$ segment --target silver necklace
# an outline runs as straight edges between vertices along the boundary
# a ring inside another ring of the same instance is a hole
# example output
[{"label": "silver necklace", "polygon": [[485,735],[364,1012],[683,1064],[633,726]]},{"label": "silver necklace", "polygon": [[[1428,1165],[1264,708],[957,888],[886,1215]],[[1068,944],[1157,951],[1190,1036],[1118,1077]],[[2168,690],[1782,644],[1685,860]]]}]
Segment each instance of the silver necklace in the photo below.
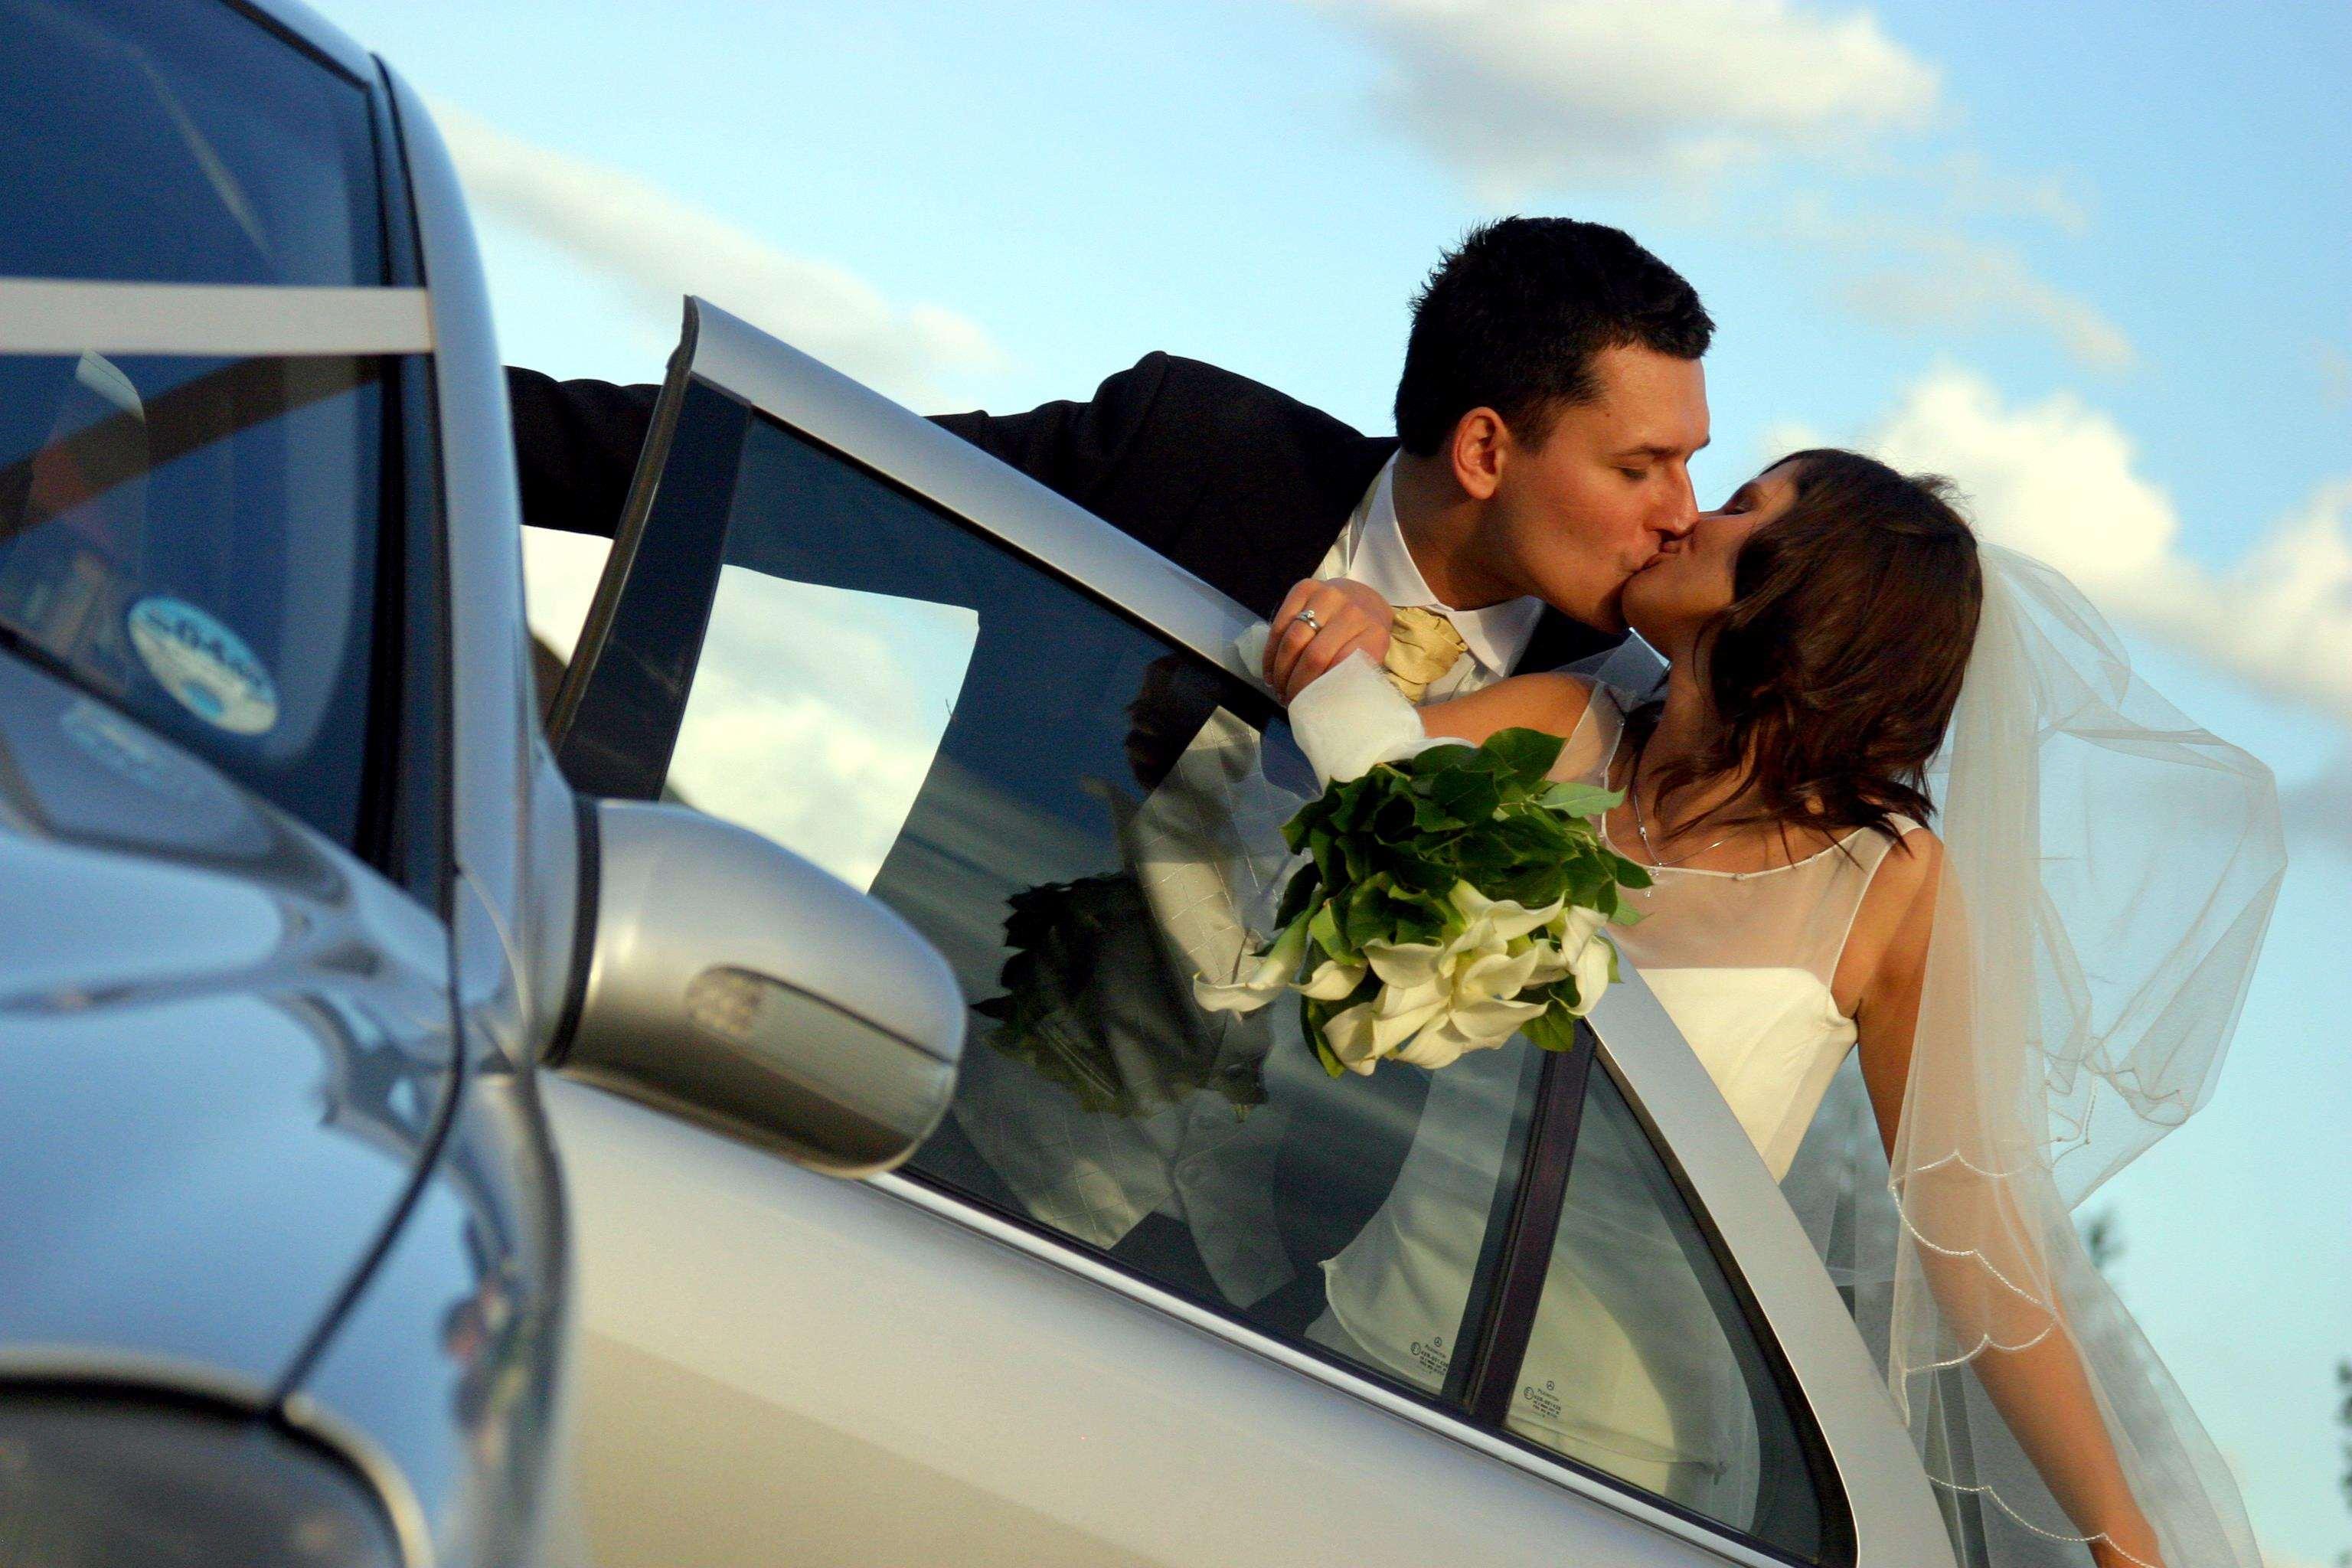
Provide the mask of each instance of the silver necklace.
[{"label": "silver necklace", "polygon": [[1711,851],[1727,842],[1733,835],[1727,835],[1699,849],[1672,860],[1662,859],[1651,840],[1643,814],[1639,791],[1639,773],[1642,758],[1637,751],[1629,782],[1629,793],[1638,836],[1645,852],[1650,855],[1653,865],[1659,868],[1671,868]]}]

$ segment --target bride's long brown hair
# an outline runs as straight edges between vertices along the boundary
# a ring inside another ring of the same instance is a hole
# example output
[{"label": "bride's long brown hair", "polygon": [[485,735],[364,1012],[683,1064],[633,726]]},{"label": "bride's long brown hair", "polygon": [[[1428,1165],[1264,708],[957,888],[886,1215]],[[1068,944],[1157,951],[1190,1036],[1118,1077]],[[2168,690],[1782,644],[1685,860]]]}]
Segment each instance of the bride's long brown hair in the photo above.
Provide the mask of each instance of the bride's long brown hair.
[{"label": "bride's long brown hair", "polygon": [[[1769,821],[1832,829],[1889,828],[1896,813],[1925,824],[1934,810],[1926,792],[1926,769],[1944,741],[1974,640],[1984,590],[1974,534],[1956,507],[1951,482],[1936,476],[1908,476],[1860,453],[1824,448],[1798,451],[1773,466],[1795,464],[1795,498],[1789,510],[1745,541],[1735,566],[1733,602],[1700,632],[1694,652],[1722,730],[1702,753],[1662,766],[1654,776],[1660,817],[1672,796],[1711,777],[1736,776],[1748,789],[1695,821],[1704,821],[1745,798],[1744,808],[1717,826]],[[1628,716],[1636,767],[1663,707],[1652,701]]]}]

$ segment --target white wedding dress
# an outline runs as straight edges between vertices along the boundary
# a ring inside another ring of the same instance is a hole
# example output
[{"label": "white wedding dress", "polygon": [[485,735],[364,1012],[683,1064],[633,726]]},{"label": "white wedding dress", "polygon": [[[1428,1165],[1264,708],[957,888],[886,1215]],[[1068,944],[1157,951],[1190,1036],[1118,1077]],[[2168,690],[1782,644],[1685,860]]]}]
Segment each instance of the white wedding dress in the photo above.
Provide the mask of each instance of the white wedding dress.
[{"label": "white wedding dress", "polygon": [[[1714,1517],[1739,1521],[1754,1507],[1760,1446],[1738,1358],[1661,1211],[1654,1165],[1626,1139],[1582,1138],[1553,1265],[1508,1421],[1522,1435]],[[1864,894],[1895,839],[1866,829],[1797,864],[1747,874],[1663,868],[1651,889],[1630,895],[1645,918],[1610,935],[1679,1026],[1777,1179],[1784,1175],[1857,1031],[1833,1001],[1832,982]],[[1433,1391],[1443,1383],[1519,1090],[1517,1051],[1477,1052],[1434,1074],[1412,1148],[1385,1204],[1353,1243],[1325,1263],[1328,1310],[1308,1332],[1326,1345]],[[1604,784],[1623,728],[1623,706],[1610,687],[1598,687],[1551,776]]]}]

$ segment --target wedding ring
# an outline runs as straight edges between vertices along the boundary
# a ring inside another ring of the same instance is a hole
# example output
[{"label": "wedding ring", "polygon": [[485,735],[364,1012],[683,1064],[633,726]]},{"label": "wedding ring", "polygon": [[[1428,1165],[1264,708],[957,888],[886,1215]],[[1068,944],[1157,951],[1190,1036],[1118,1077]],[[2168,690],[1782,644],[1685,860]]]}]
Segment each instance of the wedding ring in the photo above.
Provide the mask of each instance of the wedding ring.
[{"label": "wedding ring", "polygon": [[1295,622],[1307,624],[1312,630],[1318,631],[1322,629],[1322,624],[1311,607],[1301,609],[1294,618]]}]

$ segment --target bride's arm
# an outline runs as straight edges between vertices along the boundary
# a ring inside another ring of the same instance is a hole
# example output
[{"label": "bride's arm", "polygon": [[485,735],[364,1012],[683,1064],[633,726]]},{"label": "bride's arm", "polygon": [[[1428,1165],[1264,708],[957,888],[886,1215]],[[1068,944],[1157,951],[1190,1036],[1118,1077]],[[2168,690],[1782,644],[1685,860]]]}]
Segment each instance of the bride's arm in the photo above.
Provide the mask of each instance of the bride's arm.
[{"label": "bride's arm", "polygon": [[1564,737],[1571,736],[1589,705],[1592,688],[1581,679],[1562,671],[1515,675],[1478,691],[1420,708],[1423,723],[1427,734],[1459,739],[1476,745],[1501,730],[1522,727]]},{"label": "bride's arm", "polygon": [[[2063,1321],[2019,1351],[1988,1346],[1971,1363],[1976,1375],[2053,1496],[2084,1535],[2093,1537],[2090,1554],[2100,1568],[2160,1563],[2155,1533],[2132,1494],[2071,1333]],[[1907,1085],[1942,860],[1940,843],[1929,833],[1909,835],[1902,850],[1891,851],[1871,892],[1893,894],[1871,912],[1894,927],[1856,1010],[1860,1065],[1890,1162]],[[1959,1276],[1976,1264],[1923,1248],[1919,1252],[1930,1288],[1940,1302],[1955,1308],[1972,1281]]]}]

